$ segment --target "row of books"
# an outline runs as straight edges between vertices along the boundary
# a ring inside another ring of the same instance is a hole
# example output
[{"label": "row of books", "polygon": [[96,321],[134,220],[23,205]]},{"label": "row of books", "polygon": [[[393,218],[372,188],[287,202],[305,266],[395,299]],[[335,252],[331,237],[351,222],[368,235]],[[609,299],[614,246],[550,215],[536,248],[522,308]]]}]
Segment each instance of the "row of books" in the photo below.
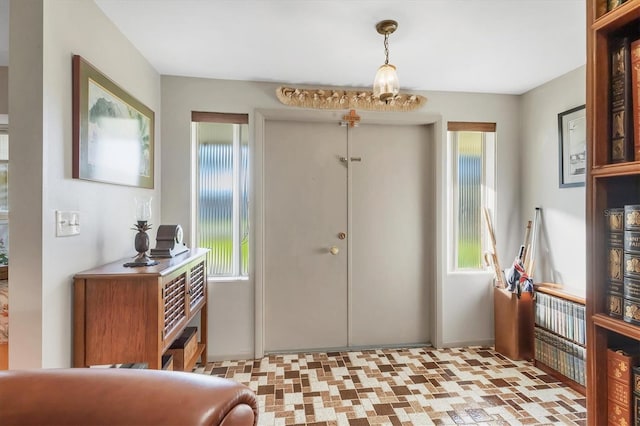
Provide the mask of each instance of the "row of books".
[{"label": "row of books", "polygon": [[582,385],[586,383],[585,363],[586,357],[586,348],[543,329],[536,327],[534,333],[535,359],[540,362],[557,371],[566,377]]},{"label": "row of books", "polygon": [[640,205],[627,205],[622,208],[613,208],[605,210],[605,220],[607,228],[608,252],[608,312],[610,316],[620,318],[629,323],[640,325]]},{"label": "row of books", "polygon": [[585,306],[571,301],[553,296],[539,291],[536,295],[535,312],[535,323],[542,327],[570,340],[581,345],[586,345],[585,320]]},{"label": "row of books", "polygon": [[610,117],[610,162],[615,163],[631,161],[640,161],[640,92],[637,87],[640,82],[640,36],[637,32],[621,34],[617,37],[613,37],[610,42],[610,70],[611,74],[610,83],[610,103],[609,107]]}]

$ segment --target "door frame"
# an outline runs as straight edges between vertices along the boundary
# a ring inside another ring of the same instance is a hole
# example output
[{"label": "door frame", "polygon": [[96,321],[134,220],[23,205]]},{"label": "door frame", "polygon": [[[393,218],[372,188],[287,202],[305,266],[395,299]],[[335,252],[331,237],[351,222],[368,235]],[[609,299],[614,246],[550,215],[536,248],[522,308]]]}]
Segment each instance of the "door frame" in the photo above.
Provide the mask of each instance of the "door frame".
[{"label": "door frame", "polygon": [[[255,109],[254,114],[254,151],[251,159],[253,163],[254,213],[253,223],[255,223],[254,242],[250,258],[254,259],[254,340],[254,358],[262,358],[264,354],[265,310],[264,302],[265,296],[265,266],[264,261],[266,252],[265,239],[265,213],[264,205],[265,183],[264,167],[265,127],[266,121],[271,120],[326,122],[334,122],[339,125],[347,111],[271,109]],[[438,160],[441,152],[442,116],[438,114],[417,112],[384,112],[358,111],[362,121],[373,124],[414,126],[415,125],[432,125],[432,138],[434,145],[432,170],[434,205],[439,200],[443,167]],[[441,319],[440,304],[435,302],[441,298],[441,283],[436,278],[440,276],[440,262],[434,257],[431,277],[434,283],[430,300],[430,322],[432,341],[440,341]],[[441,209],[435,208],[432,229],[434,253],[438,253],[438,248],[443,237],[440,228],[436,224],[441,223]]]}]

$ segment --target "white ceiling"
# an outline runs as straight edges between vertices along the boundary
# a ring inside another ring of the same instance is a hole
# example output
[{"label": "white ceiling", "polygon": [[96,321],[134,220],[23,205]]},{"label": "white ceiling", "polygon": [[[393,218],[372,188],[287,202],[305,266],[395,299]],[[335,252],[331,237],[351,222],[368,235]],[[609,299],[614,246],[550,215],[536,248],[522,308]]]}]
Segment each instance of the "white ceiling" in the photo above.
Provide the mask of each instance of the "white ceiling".
[{"label": "white ceiling", "polygon": [[[389,37],[390,63],[397,66],[402,90],[433,90],[520,94],[584,64],[586,56],[586,0],[94,0],[103,11],[161,74],[240,80],[285,82],[291,84],[331,85],[361,87],[370,86],[377,67],[384,62],[383,37],[376,32],[374,24],[383,19],[396,19],[399,24],[398,30]],[[0,59],[8,51],[4,24],[7,0],[0,0]]]}]

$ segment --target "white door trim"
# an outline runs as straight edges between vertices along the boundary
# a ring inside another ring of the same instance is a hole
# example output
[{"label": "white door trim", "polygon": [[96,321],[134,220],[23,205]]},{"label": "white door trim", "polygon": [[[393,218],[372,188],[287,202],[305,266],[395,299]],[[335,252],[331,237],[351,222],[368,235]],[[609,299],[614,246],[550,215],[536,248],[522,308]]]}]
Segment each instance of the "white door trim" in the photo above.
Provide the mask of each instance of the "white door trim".
[{"label": "white door trim", "polygon": [[[254,351],[255,359],[264,357],[264,337],[265,313],[264,305],[265,269],[264,260],[266,252],[265,239],[264,193],[265,189],[264,168],[265,124],[267,120],[280,120],[334,122],[339,125],[347,111],[340,111],[277,109],[256,109],[254,113],[253,169],[253,175],[252,182],[254,190],[253,195],[254,202],[253,207],[255,229],[253,233],[253,249],[250,257],[254,260],[255,284]],[[403,113],[393,112],[385,113],[366,111],[357,111],[363,121],[379,124],[400,125],[434,125],[434,142],[439,145],[443,143],[441,139],[442,116],[438,114],[414,112]],[[440,275],[439,269],[440,262],[434,259],[436,270],[433,277],[436,282],[430,308],[433,317],[431,324],[432,329],[430,334],[435,341],[439,340],[441,327],[440,320],[441,316],[439,305],[436,301],[440,299],[441,289],[440,280],[435,279]],[[437,145],[435,151],[434,189],[435,195],[434,204],[438,199],[441,168],[438,163],[440,149]],[[434,225],[436,238],[434,250],[440,247],[440,234],[439,227]],[[440,209],[436,209],[436,224],[441,222]]]}]

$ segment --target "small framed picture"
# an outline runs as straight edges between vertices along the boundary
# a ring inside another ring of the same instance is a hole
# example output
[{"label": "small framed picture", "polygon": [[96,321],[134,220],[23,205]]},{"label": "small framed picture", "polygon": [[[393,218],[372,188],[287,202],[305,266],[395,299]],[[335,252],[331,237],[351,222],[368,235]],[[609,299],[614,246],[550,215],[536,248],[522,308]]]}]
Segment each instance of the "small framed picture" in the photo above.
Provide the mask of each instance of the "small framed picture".
[{"label": "small framed picture", "polygon": [[584,186],[586,174],[586,128],[585,105],[582,105],[558,114],[559,156],[559,188]]}]

